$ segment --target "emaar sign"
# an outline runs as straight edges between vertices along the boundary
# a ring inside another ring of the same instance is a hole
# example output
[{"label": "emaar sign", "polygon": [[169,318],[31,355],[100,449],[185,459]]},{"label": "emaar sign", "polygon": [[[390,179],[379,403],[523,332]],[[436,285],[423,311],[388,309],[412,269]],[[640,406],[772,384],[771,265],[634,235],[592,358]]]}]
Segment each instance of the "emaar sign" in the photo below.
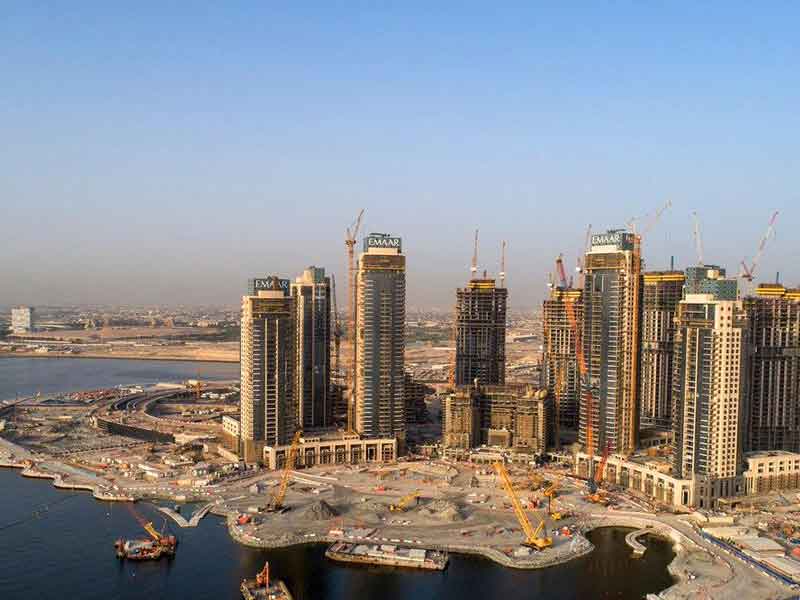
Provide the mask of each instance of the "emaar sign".
[{"label": "emaar sign", "polygon": [[591,246],[607,246],[628,247],[633,244],[633,234],[619,231],[593,235],[591,239]]},{"label": "emaar sign", "polygon": [[383,248],[394,249],[401,251],[401,237],[393,237],[381,235],[371,235],[366,237],[364,241],[365,249],[374,248]]},{"label": "emaar sign", "polygon": [[274,276],[270,276],[263,278],[256,278],[252,280],[252,290],[257,293],[258,291],[267,290],[273,291],[278,290],[282,291],[287,295],[289,294],[290,284],[290,279],[284,279]]}]

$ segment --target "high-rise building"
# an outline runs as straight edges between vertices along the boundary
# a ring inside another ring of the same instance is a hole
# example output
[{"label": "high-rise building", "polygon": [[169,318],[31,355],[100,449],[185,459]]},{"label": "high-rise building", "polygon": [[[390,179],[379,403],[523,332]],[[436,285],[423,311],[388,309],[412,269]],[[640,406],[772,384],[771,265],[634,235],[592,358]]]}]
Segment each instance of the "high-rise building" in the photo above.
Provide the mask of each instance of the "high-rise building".
[{"label": "high-rise building", "polygon": [[321,428],[331,425],[333,418],[333,402],[330,373],[331,327],[331,291],[330,278],[325,276],[325,269],[311,266],[291,284],[291,295],[294,299],[297,320],[296,327],[296,376],[297,380],[296,399],[298,410],[298,420],[304,430]]},{"label": "high-rise building", "polygon": [[264,446],[280,446],[290,442],[298,426],[295,398],[296,323],[295,302],[279,277],[268,277],[257,281],[257,291],[255,295],[244,296],[242,300],[240,367],[241,371],[240,434],[242,455],[247,462],[262,462]]},{"label": "high-rise building", "polygon": [[755,297],[746,298],[744,302],[751,328],[752,353],[750,362],[749,383],[750,415],[748,427],[748,451],[784,450],[796,453],[800,452],[800,289],[788,289],[781,285],[758,285]]},{"label": "high-rise building", "polygon": [[465,288],[458,289],[455,316],[456,340],[455,385],[459,386],[472,385],[476,380],[482,385],[496,385],[505,383],[505,352],[507,288],[496,286],[495,279],[485,278],[472,278]]},{"label": "high-rise building", "polygon": [[577,430],[580,387],[580,376],[577,355],[575,334],[567,312],[567,302],[572,303],[577,328],[580,332],[583,315],[582,290],[569,288],[556,287],[551,290],[549,299],[543,302],[543,355],[542,386],[552,391],[554,395],[559,427],[563,429]]},{"label": "high-rise building", "polygon": [[672,410],[671,405],[671,392],[672,362],[675,326],[674,321],[678,303],[681,302],[685,277],[682,271],[668,271],[664,272],[645,272],[642,277],[642,295],[640,381],[639,397],[641,426],[647,426],[665,430],[671,429]]},{"label": "high-rise building", "polygon": [[724,279],[722,270],[715,267],[694,273],[697,284],[704,276],[708,281],[696,289],[704,289],[705,293],[687,293],[678,305],[673,362],[673,426],[674,436],[673,475],[682,479],[695,479],[694,495],[696,505],[701,508],[714,508],[718,499],[739,494],[742,490],[743,446],[747,415],[746,406],[746,364],[748,349],[748,323],[742,302],[736,299],[736,279]]},{"label": "high-rise building", "polygon": [[361,435],[369,438],[397,436],[402,451],[405,437],[404,390],[405,313],[405,256],[402,252],[401,238],[387,234],[373,233],[364,238],[363,252],[359,255],[356,279],[356,303],[355,344],[356,348],[355,383],[355,430]]},{"label": "high-rise building", "polygon": [[611,230],[606,233],[592,236],[590,249],[586,255],[583,297],[583,332],[582,339],[588,372],[588,379],[582,383],[581,400],[579,423],[579,442],[594,453],[606,448],[615,453],[629,453],[636,449],[638,441],[639,412],[637,399],[638,379],[640,297],[640,280],[641,262],[638,235],[621,230]]},{"label": "high-rise building", "polygon": [[11,330],[12,334],[19,335],[31,332],[35,330],[35,312],[34,308],[26,306],[19,306],[11,308]]}]

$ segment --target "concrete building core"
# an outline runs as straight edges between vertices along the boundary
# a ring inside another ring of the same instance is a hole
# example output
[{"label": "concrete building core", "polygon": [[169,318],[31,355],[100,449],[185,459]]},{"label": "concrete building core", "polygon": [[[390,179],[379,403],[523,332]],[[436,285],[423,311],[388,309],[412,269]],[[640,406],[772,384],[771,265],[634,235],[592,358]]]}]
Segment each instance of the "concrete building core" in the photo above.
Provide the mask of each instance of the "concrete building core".
[{"label": "concrete building core", "polygon": [[588,372],[588,380],[582,383],[579,425],[579,441],[586,449],[590,446],[593,454],[607,448],[612,452],[629,453],[636,449],[638,441],[639,410],[637,401],[638,387],[640,277],[641,263],[638,235],[621,230],[611,230],[606,233],[592,236],[590,249],[585,258],[585,272],[583,296],[583,343]]},{"label": "concrete building core", "polygon": [[668,271],[666,272],[647,272],[642,275],[642,297],[640,379],[639,383],[640,425],[666,430],[671,430],[672,410],[671,398],[672,388],[672,365],[675,325],[674,320],[678,304],[682,298],[685,275],[680,271]]},{"label": "concrete building core", "polygon": [[356,278],[356,303],[355,344],[356,356],[355,379],[355,428],[360,435],[367,438],[386,438],[396,436],[402,452],[405,436],[404,390],[405,312],[405,257],[402,253],[401,238],[385,234],[372,233],[364,238],[364,249],[359,257]]},{"label": "concrete building core", "polygon": [[502,385],[505,381],[505,354],[507,289],[496,286],[494,279],[471,279],[465,288],[458,288],[455,315],[456,343],[455,386],[471,385],[477,380],[481,385]]},{"label": "concrete building core", "polygon": [[242,300],[240,378],[240,419],[241,453],[246,462],[262,461],[264,445],[274,446],[289,443],[297,427],[297,414],[295,401],[296,317],[294,299],[288,295],[288,289],[280,284],[281,279],[274,277],[252,296],[244,296]]},{"label": "concrete building core", "polygon": [[750,362],[749,387],[750,410],[747,448],[752,451],[784,450],[791,452],[800,452],[800,289],[788,289],[779,284],[759,285],[755,297],[745,298],[744,304],[750,323],[751,331],[752,357]]},{"label": "concrete building core", "polygon": [[583,315],[582,290],[557,287],[551,290],[549,299],[543,302],[543,346],[542,387],[553,391],[559,428],[577,431],[578,425],[580,386],[580,376],[577,355],[575,334],[569,321],[566,303],[572,302],[577,327],[579,331],[582,326]]},{"label": "concrete building core", "polygon": [[299,422],[304,430],[331,426],[333,419],[333,400],[331,392],[331,289],[330,278],[325,276],[325,269],[311,266],[291,283],[291,295],[294,300],[297,319],[296,326],[296,371],[297,383],[296,398]]}]

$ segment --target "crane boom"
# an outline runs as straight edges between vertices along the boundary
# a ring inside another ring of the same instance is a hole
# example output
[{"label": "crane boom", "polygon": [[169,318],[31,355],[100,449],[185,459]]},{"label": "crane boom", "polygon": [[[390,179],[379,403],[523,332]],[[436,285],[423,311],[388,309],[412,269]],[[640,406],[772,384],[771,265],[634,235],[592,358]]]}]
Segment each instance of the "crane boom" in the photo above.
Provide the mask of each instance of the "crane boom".
[{"label": "crane boom", "polygon": [[698,266],[703,266],[704,262],[704,254],[703,247],[700,224],[699,218],[697,212],[692,212],[694,223],[693,235],[695,244],[695,248],[697,256]]},{"label": "crane boom", "polygon": [[480,230],[476,229],[474,235],[474,241],[473,252],[470,271],[473,278],[477,276],[478,247],[478,236]]},{"label": "crane boom", "polygon": [[526,540],[524,544],[535,549],[542,550],[552,545],[552,538],[539,536],[544,527],[544,518],[540,521],[536,529],[533,528],[514,490],[509,475],[502,462],[495,462],[493,465],[501,480],[503,486],[512,504],[517,519],[524,532]]},{"label": "crane boom", "polygon": [[288,452],[280,482],[277,490],[273,496],[270,508],[271,511],[278,511],[282,508],[292,469],[293,469],[302,431],[297,430],[294,436]]},{"label": "crane boom", "polygon": [[[353,223],[346,229],[345,242],[347,257],[348,282],[347,297],[346,336],[352,345],[352,350],[346,376],[346,394],[352,394],[355,377],[356,348],[355,339],[355,291],[356,286],[355,277],[355,244],[362,222],[364,211],[363,207]],[[354,418],[352,402],[348,401],[347,422],[348,431],[352,431]]]},{"label": "crane boom", "polygon": [[501,244],[501,259],[499,277],[499,287],[504,288],[505,286],[505,275],[506,277],[505,268],[505,259],[506,247],[507,243],[504,239]]},{"label": "crane boom", "polygon": [[774,235],[774,225],[778,215],[778,211],[775,211],[770,218],[767,229],[760,241],[755,255],[749,268],[743,260],[742,263],[743,272],[741,276],[749,282],[752,282],[757,268],[767,244],[768,240]]}]

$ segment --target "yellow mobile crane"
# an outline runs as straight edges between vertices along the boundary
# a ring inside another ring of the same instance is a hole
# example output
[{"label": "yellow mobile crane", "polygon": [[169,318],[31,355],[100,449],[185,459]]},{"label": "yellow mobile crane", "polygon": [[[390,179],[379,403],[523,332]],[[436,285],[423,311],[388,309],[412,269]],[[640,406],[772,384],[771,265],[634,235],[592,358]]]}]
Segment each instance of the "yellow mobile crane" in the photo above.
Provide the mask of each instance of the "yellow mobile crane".
[{"label": "yellow mobile crane", "polygon": [[273,495],[270,503],[266,510],[269,512],[284,512],[283,504],[290,477],[291,471],[295,465],[295,460],[302,432],[301,430],[296,431],[290,446],[279,485],[277,490]]},{"label": "yellow mobile crane", "polygon": [[408,494],[400,499],[397,504],[391,504],[389,508],[391,512],[404,512],[406,508],[411,501],[419,498],[420,494],[419,490],[415,490],[415,491]]},{"label": "yellow mobile crane", "polygon": [[526,538],[522,545],[538,550],[543,550],[551,546],[553,542],[551,537],[539,537],[546,523],[543,518],[539,523],[535,530],[529,520],[513,488],[509,475],[502,462],[495,462],[493,466],[500,478],[507,495],[511,501],[516,517],[522,528]]}]

